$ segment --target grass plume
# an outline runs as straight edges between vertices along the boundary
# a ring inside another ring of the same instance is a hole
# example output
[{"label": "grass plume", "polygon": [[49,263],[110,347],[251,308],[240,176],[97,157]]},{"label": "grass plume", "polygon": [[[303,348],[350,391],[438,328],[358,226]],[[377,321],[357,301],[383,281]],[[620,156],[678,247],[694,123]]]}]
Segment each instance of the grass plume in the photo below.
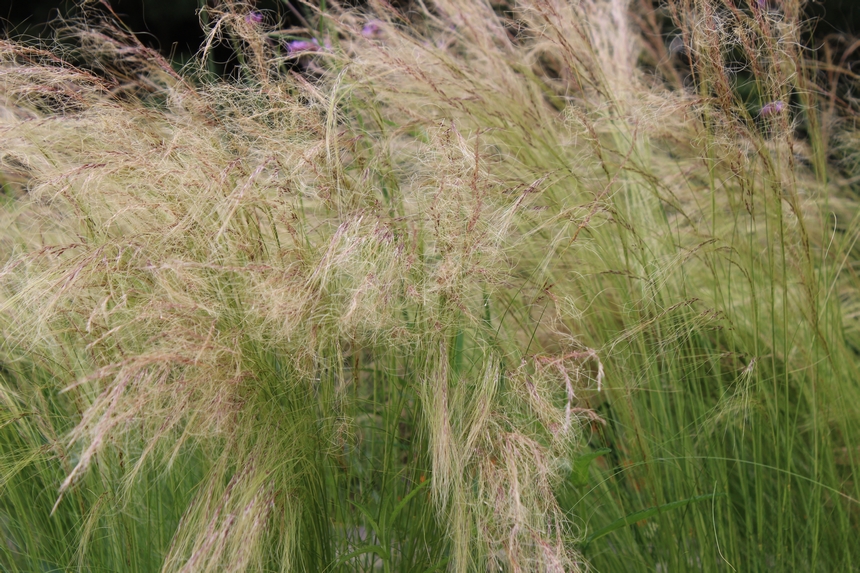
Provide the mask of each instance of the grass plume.
[{"label": "grass plume", "polygon": [[[319,12],[301,50],[242,4],[225,3],[209,12],[209,36],[198,65],[178,73],[108,21],[79,26],[74,50],[43,50],[8,41],[0,42],[0,172],[3,178],[0,376],[1,564],[8,570],[78,569],[196,571],[570,571],[635,567],[692,570],[851,570],[858,563],[858,413],[855,248],[858,221],[853,187],[835,184],[827,147],[836,141],[850,159],[853,132],[823,137],[815,63],[800,47],[800,5],[671,0],[662,10],[676,22],[681,47],[664,53],[685,60],[645,67],[654,39],[636,28],[623,0],[526,0],[503,4],[439,0],[406,13],[380,2],[358,11],[335,6]],[[586,533],[643,509],[717,492],[726,496],[620,530],[581,553]],[[230,42],[241,60],[233,80],[215,80],[203,70],[216,42]],[[576,456],[607,445],[614,453],[592,467],[593,488],[576,488],[568,479]]]}]

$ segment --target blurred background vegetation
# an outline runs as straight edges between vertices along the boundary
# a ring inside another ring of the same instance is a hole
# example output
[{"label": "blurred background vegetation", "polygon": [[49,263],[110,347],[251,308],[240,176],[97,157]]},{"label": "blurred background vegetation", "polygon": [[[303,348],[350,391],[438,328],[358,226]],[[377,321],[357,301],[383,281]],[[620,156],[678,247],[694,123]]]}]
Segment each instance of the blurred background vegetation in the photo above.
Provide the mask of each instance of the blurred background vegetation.
[{"label": "blurred background vegetation", "polygon": [[[196,52],[203,38],[197,11],[207,0],[111,0],[110,5],[129,28],[135,32],[143,43],[177,62],[183,62]],[[808,2],[806,10],[809,18],[808,38],[810,46],[820,48],[826,41],[837,57],[848,51],[846,60],[850,65],[849,69],[860,65],[860,52],[853,44],[860,32],[860,2],[856,0],[820,0]],[[49,38],[52,30],[48,23],[61,15],[75,15],[77,0],[1,0],[0,5],[0,29],[4,36]],[[298,14],[304,12],[301,2],[288,2],[281,0],[250,0],[259,10],[266,11],[271,19],[281,22],[286,26],[302,25]],[[633,4],[641,9],[660,4],[659,0],[634,0]],[[106,0],[97,0],[93,3],[104,3]],[[229,58],[229,54],[220,54],[224,58]],[[780,0],[770,0],[775,5]]]},{"label": "blurred background vegetation", "polygon": [[[205,4],[205,0],[112,0],[109,4],[130,30],[134,31],[140,40],[147,46],[158,50],[173,61],[183,62],[196,52],[204,39],[198,10]],[[0,5],[0,24],[4,36],[13,37],[50,38],[53,27],[49,24],[60,16],[73,16],[80,13],[77,0],[1,0]],[[292,26],[298,20],[286,4],[277,0],[259,0],[253,3],[259,10],[269,12],[271,18]],[[93,2],[101,5],[106,2]]]}]

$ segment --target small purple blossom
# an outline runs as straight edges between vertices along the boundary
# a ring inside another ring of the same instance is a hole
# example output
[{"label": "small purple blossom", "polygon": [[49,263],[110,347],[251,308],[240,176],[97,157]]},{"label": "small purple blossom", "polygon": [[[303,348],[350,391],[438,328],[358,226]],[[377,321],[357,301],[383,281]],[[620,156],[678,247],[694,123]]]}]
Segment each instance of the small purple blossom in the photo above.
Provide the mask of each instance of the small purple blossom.
[{"label": "small purple blossom", "polygon": [[370,38],[376,38],[380,37],[383,33],[382,22],[378,20],[371,20],[366,23],[362,29],[361,33],[363,37]]},{"label": "small purple blossom", "polygon": [[321,47],[316,39],[310,40],[297,40],[289,42],[285,45],[289,53],[305,52],[312,52],[321,51]]},{"label": "small purple blossom", "polygon": [[264,17],[262,13],[257,11],[253,11],[246,15],[245,20],[248,24],[254,25],[259,24],[263,22]]},{"label": "small purple blossom", "polygon": [[776,115],[782,112],[787,108],[787,104],[784,101],[776,100],[765,105],[761,108],[760,113],[760,117],[767,117],[772,115]]}]

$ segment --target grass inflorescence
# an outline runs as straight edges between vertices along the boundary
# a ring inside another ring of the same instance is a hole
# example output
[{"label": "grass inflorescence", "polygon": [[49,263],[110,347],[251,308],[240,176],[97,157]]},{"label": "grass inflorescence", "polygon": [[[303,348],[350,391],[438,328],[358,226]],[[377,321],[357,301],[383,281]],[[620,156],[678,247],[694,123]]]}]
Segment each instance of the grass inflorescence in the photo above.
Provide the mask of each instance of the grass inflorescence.
[{"label": "grass inflorescence", "polygon": [[[401,10],[373,1],[360,11],[327,4],[298,37],[246,5],[225,2],[205,14],[209,36],[198,61],[179,72],[108,18],[71,23],[52,50],[0,41],[0,175],[3,188],[0,287],[0,567],[12,571],[555,571],[849,571],[859,567],[860,486],[854,478],[860,458],[857,201],[848,167],[855,156],[854,108],[818,87],[825,66],[802,47],[799,3],[670,0],[655,13],[633,13],[625,0],[522,0],[507,3],[439,0]],[[239,62],[231,79],[215,79],[209,59],[218,42],[231,46]],[[675,25],[671,38],[660,38],[656,14]]]}]

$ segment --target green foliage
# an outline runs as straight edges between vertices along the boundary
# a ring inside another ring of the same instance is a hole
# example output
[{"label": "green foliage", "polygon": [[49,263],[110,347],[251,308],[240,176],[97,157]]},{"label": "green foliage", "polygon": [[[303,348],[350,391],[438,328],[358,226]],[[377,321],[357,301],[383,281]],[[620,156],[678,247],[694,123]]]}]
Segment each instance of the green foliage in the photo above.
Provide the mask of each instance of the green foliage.
[{"label": "green foliage", "polygon": [[707,495],[697,496],[683,500],[679,500],[669,503],[635,512],[625,516],[589,535],[583,543],[583,549],[586,549],[592,542],[624,527],[639,523],[658,515],[690,504],[705,501],[711,501],[718,497],[725,495],[723,494],[711,494]]},{"label": "green foliage", "polygon": [[576,456],[573,462],[572,470],[569,482],[578,487],[585,487],[589,482],[588,476],[590,467],[592,462],[599,457],[609,454],[612,450],[608,448],[602,448],[595,451],[584,453]]},{"label": "green foliage", "polygon": [[[183,76],[120,30],[82,28],[75,53],[51,53],[12,43],[0,43],[0,169],[7,200],[2,216],[0,290],[0,400],[0,568],[12,571],[512,571],[641,570],[850,571],[858,565],[860,414],[857,242],[860,219],[851,183],[834,182],[828,147],[838,141],[842,159],[855,156],[849,111],[838,135],[820,120],[815,63],[799,49],[798,3],[787,0],[777,9],[708,2],[667,6],[688,47],[687,79],[670,63],[659,83],[640,69],[641,44],[623,2],[524,0],[506,5],[440,0],[407,15],[381,3],[363,14],[334,7],[311,23],[304,51],[285,51],[282,31],[246,17],[248,7],[226,3],[208,12],[209,42]],[[204,70],[214,44],[224,41],[241,53],[239,78],[218,82]]]}]

